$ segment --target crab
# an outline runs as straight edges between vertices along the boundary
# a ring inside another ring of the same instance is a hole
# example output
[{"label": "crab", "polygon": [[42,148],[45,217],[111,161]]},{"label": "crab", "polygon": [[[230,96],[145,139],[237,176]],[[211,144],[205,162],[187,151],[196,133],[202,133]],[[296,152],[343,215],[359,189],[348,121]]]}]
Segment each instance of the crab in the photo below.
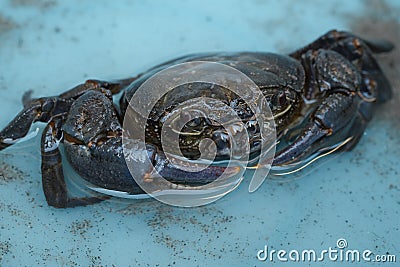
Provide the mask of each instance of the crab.
[{"label": "crab", "polygon": [[[394,47],[386,41],[375,42],[367,41],[347,32],[332,30],[305,47],[287,55],[257,52],[199,54],[182,57],[157,66],[133,78],[111,81],[89,80],[57,96],[31,99],[28,94],[23,97],[24,108],[0,133],[0,150],[5,149],[27,135],[33,122],[46,122],[41,141],[41,163],[43,191],[49,205],[58,208],[84,206],[108,199],[108,195],[96,195],[84,197],[70,197],[64,177],[60,144],[64,146],[65,154],[70,164],[83,179],[98,187],[131,195],[145,194],[132,177],[127,167],[122,150],[122,122],[130,100],[140,86],[157,72],[175,64],[194,61],[216,62],[232,66],[248,76],[260,89],[268,103],[274,118],[278,143],[272,166],[280,167],[301,164],[324,151],[334,151],[339,145],[342,150],[351,150],[360,140],[377,104],[390,98],[391,90],[390,84],[372,54],[387,52]],[[161,147],[158,131],[173,108],[183,101],[199,96],[213,96],[218,93],[228,105],[235,101],[234,108],[245,123],[249,138],[251,155],[256,158],[261,144],[259,129],[254,123],[254,115],[236,95],[225,88],[204,83],[184,84],[163,97],[157,104],[147,120],[145,151],[132,151],[146,153],[162,177],[174,183],[192,185],[210,183],[226,170],[225,166],[212,165],[199,172],[189,172],[177,168],[167,159]],[[200,116],[190,118],[181,133],[195,133],[180,136],[180,148],[186,158],[198,159],[199,140],[208,137],[215,142],[217,149],[216,161],[226,159],[230,148],[229,136],[222,128],[206,118]],[[113,103],[113,96],[122,92],[119,104]],[[145,165],[139,172],[144,177],[148,176]]]}]

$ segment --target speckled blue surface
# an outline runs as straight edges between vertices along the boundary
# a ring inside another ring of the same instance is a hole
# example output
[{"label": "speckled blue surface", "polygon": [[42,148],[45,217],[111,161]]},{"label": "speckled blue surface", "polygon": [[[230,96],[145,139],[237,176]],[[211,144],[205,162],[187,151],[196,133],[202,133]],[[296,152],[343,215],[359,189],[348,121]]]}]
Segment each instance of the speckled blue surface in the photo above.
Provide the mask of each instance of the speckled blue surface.
[{"label": "speckled blue surface", "polygon": [[[399,121],[398,105],[389,104],[389,108],[383,107],[371,123],[360,143],[353,151],[345,153],[325,163],[300,179],[293,177],[285,181],[267,181],[256,193],[247,193],[248,179],[234,192],[208,206],[187,209],[171,207],[152,200],[138,201],[110,201],[88,207],[59,210],[47,206],[41,189],[40,173],[39,136],[0,153],[0,266],[253,266],[283,265],[278,261],[259,262],[256,253],[266,245],[271,249],[297,250],[312,249],[319,251],[335,246],[338,238],[346,238],[349,249],[369,249],[376,254],[395,254],[400,263],[400,247],[399,212],[400,208]],[[0,128],[4,127],[21,108],[21,95],[28,89],[34,89],[34,96],[55,95],[88,78],[108,79],[129,77],[166,60],[188,53],[208,51],[265,51],[288,52],[305,44],[332,28],[348,30],[374,15],[374,23],[387,22],[388,16],[392,15],[390,25],[398,23],[395,19],[400,10],[399,1],[383,2],[379,5],[370,1],[191,1],[104,1],[0,0]],[[283,266],[345,266],[345,263],[326,260],[318,263],[300,263],[288,262]],[[396,263],[381,263],[381,266],[396,266]],[[353,266],[368,266],[364,261]],[[396,92],[393,101],[398,101],[398,87]]]}]

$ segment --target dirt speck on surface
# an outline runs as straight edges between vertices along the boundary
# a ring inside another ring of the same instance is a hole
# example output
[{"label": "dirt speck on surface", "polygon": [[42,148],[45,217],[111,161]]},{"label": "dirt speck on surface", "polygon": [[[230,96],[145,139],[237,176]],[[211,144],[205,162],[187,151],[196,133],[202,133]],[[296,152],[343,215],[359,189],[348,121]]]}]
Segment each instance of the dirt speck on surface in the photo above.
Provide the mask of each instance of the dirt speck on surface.
[{"label": "dirt speck on surface", "polygon": [[353,16],[350,20],[350,27],[354,33],[367,39],[374,40],[384,39],[392,42],[395,46],[394,50],[386,54],[376,55],[376,57],[383,71],[391,83],[393,91],[392,99],[383,105],[377,113],[378,118],[388,120],[395,128],[400,129],[400,75],[400,21],[398,17],[400,13],[400,9],[389,6],[386,1],[382,1],[366,0],[363,12],[360,12],[360,16]]},{"label": "dirt speck on surface", "polygon": [[19,180],[23,180],[23,179],[25,176],[25,174],[19,169],[15,166],[13,165],[9,165],[8,163],[0,161],[0,185],[3,184],[14,181]]},{"label": "dirt speck on surface", "polygon": [[12,246],[10,242],[6,241],[0,241],[0,265],[1,263],[1,262],[4,256],[11,252],[11,246]]},{"label": "dirt speck on surface", "polygon": [[10,19],[5,17],[0,14],[0,34],[7,32],[17,27],[17,24]]},{"label": "dirt speck on surface", "polygon": [[81,237],[85,238],[85,235],[88,230],[93,227],[92,226],[91,221],[86,219],[81,221],[76,221],[72,222],[70,228],[70,232],[74,235],[78,235],[78,233]]},{"label": "dirt speck on surface", "polygon": [[[229,248],[219,244],[219,237],[232,235],[230,223],[235,222],[235,217],[227,215],[216,207],[212,205],[188,209],[184,208],[172,207],[156,201],[145,200],[140,203],[131,204],[118,212],[128,216],[147,213],[149,215],[146,219],[146,224],[151,230],[151,236],[156,244],[161,244],[170,250],[173,257],[185,260],[190,260],[185,252],[188,248],[193,249],[205,257],[212,257],[218,259],[222,258]],[[195,237],[192,233],[196,233]]]},{"label": "dirt speck on surface", "polygon": [[[170,207],[166,210],[163,208],[157,211],[154,217],[146,222],[155,230],[151,235],[157,243],[159,243],[170,249],[174,256],[178,258],[187,259],[188,255],[183,252],[188,248],[194,249],[196,252],[205,257],[212,257],[216,259],[222,258],[228,247],[221,246],[218,242],[219,236],[229,235],[229,223],[234,220],[233,216],[226,216],[223,212],[212,206],[203,206],[187,212],[183,209],[178,209]],[[170,234],[168,230],[173,228],[183,235]],[[196,239],[191,238],[191,232],[196,232]]]},{"label": "dirt speck on surface", "polygon": [[50,0],[10,0],[10,2],[11,6],[16,7],[36,7],[41,9],[45,9],[53,6],[56,5],[56,1]]}]

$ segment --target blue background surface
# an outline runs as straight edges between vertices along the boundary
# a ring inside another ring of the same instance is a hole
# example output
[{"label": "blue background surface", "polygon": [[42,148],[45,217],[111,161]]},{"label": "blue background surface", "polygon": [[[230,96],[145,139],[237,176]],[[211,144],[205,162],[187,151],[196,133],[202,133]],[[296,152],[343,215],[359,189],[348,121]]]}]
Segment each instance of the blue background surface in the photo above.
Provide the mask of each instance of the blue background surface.
[{"label": "blue background surface", "polygon": [[[47,206],[41,187],[39,136],[0,153],[0,266],[258,266],[283,265],[278,261],[259,262],[256,253],[266,245],[271,249],[296,250],[311,249],[318,251],[335,247],[338,238],[346,238],[349,249],[370,250],[377,254],[395,254],[400,262],[400,247],[399,212],[400,208],[399,121],[399,54],[396,50],[388,57],[382,57],[384,66],[392,80],[395,92],[393,99],[379,110],[356,148],[320,165],[311,172],[278,181],[269,180],[254,194],[247,193],[248,179],[235,191],[214,203],[203,207],[189,209],[170,207],[153,200],[131,201],[114,200],[87,207],[59,210]],[[361,35],[399,41],[399,22],[400,6],[398,1],[261,1],[106,1],[0,0],[0,128],[4,127],[22,107],[21,96],[27,90],[34,89],[34,96],[56,95],[89,78],[112,79],[133,76],[156,64],[189,53],[212,51],[268,51],[285,53],[305,45],[332,28],[357,31]],[[347,264],[327,260],[316,263],[301,263],[287,262],[283,266],[342,266]],[[395,263],[382,263],[381,266],[395,266]],[[364,261],[353,266],[368,266]],[[68,168],[69,177],[75,174]]]}]

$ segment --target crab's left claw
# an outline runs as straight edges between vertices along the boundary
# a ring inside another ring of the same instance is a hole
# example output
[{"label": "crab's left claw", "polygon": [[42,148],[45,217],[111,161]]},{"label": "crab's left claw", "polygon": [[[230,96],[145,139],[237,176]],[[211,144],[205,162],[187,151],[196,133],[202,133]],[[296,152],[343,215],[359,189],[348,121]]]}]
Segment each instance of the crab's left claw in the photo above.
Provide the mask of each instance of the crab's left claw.
[{"label": "crab's left claw", "polygon": [[348,140],[343,149],[351,149],[360,139],[365,128],[368,119],[361,114],[370,112],[366,109],[371,109],[372,103],[361,102],[357,96],[351,93],[340,93],[334,93],[328,96],[314,112],[310,118],[310,120],[301,135],[287,147],[277,152],[273,162],[273,166],[280,166],[299,163],[303,159],[308,158],[322,149],[329,148],[341,143],[345,140]]},{"label": "crab's left claw", "polygon": [[[233,176],[237,176],[242,170],[242,168],[238,166],[224,167],[226,166],[215,166],[211,165],[198,171],[189,171],[180,168],[168,161],[162,160],[163,168],[159,170],[159,174],[164,178],[171,182],[178,184],[195,186],[198,185],[203,185],[211,183],[222,177],[223,175],[228,178]],[[200,166],[194,166],[194,168],[198,167]]]}]

